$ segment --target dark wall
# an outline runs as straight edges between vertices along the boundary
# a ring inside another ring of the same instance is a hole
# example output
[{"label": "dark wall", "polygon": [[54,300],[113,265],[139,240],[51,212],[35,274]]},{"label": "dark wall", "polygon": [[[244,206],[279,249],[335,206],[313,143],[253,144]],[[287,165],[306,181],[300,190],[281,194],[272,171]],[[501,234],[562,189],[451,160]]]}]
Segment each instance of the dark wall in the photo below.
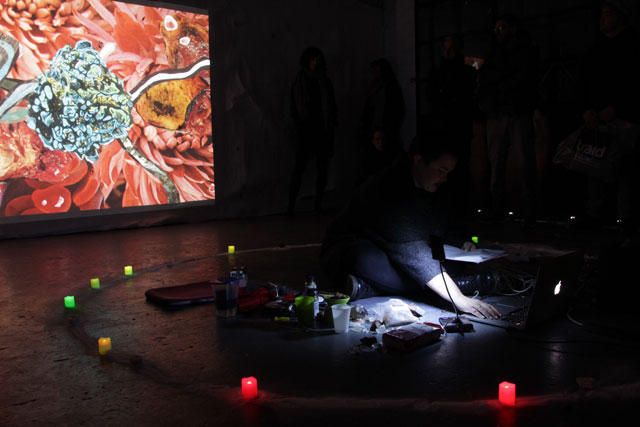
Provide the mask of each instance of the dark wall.
[{"label": "dark wall", "polygon": [[[210,8],[214,20],[213,69],[214,141],[216,145],[216,170],[219,212],[226,216],[247,216],[283,212],[286,208],[289,176],[293,165],[294,134],[290,116],[289,93],[291,84],[298,70],[298,57],[306,46],[315,45],[323,49],[328,65],[328,74],[333,82],[338,108],[338,127],[336,131],[335,154],[331,163],[328,190],[340,189],[353,180],[353,158],[357,140],[357,123],[363,107],[364,97],[370,74],[369,62],[382,54],[382,9],[358,1],[326,0],[297,2],[278,0],[267,2],[245,0],[214,2]],[[308,195],[313,187],[312,167],[304,181],[301,196]]]}]

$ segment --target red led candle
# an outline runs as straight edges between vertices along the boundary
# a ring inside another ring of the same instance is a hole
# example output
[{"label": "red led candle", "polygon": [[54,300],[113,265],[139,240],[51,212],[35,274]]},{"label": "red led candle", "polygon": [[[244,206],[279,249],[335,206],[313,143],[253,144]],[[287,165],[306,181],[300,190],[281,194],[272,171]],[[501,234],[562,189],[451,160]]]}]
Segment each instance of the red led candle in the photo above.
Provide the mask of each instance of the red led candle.
[{"label": "red led candle", "polygon": [[246,399],[255,399],[258,395],[258,390],[257,381],[255,377],[248,377],[246,378],[242,378],[242,396]]},{"label": "red led candle", "polygon": [[499,384],[499,402],[504,405],[509,406],[515,406],[516,390],[516,385],[505,381]]}]

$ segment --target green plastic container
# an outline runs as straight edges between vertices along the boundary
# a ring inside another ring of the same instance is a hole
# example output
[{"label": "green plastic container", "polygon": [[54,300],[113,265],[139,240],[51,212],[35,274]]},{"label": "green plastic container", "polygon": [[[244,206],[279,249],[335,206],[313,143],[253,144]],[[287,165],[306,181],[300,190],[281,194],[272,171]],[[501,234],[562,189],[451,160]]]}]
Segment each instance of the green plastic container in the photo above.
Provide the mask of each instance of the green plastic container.
[{"label": "green plastic container", "polygon": [[314,318],[314,296],[300,296],[295,298],[295,302],[296,310],[298,317],[298,322],[305,326],[312,326]]},{"label": "green plastic container", "polygon": [[325,309],[324,314],[323,323],[329,327],[334,327],[333,315],[332,311],[331,306],[339,304],[346,304],[350,301],[350,296],[345,298],[337,298],[327,299],[327,305]]}]

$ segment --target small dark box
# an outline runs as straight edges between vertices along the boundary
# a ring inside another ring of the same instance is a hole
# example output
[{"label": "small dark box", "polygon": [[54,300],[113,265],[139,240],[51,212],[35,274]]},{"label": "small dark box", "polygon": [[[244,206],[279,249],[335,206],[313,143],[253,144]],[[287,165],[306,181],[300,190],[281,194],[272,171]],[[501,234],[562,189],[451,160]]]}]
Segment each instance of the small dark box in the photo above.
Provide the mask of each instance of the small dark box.
[{"label": "small dark box", "polygon": [[446,260],[442,239],[438,236],[432,235],[429,238],[429,243],[431,250],[433,259],[442,261]]}]

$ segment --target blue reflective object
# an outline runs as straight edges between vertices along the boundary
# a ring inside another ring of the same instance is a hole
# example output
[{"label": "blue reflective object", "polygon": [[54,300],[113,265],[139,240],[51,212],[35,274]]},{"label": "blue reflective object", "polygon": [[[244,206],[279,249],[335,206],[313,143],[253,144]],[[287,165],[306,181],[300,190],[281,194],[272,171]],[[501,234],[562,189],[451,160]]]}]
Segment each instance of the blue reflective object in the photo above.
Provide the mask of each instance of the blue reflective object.
[{"label": "blue reflective object", "polygon": [[51,63],[48,71],[38,77],[38,85],[30,98],[30,107],[27,125],[36,131],[47,148],[74,152],[80,157],[95,163],[99,156],[99,147],[110,143],[116,138],[125,136],[133,124],[131,116],[132,103],[130,94],[124,90],[123,82],[110,70],[89,41],[84,40],[76,43],[75,48],[67,45],[58,51]]}]

